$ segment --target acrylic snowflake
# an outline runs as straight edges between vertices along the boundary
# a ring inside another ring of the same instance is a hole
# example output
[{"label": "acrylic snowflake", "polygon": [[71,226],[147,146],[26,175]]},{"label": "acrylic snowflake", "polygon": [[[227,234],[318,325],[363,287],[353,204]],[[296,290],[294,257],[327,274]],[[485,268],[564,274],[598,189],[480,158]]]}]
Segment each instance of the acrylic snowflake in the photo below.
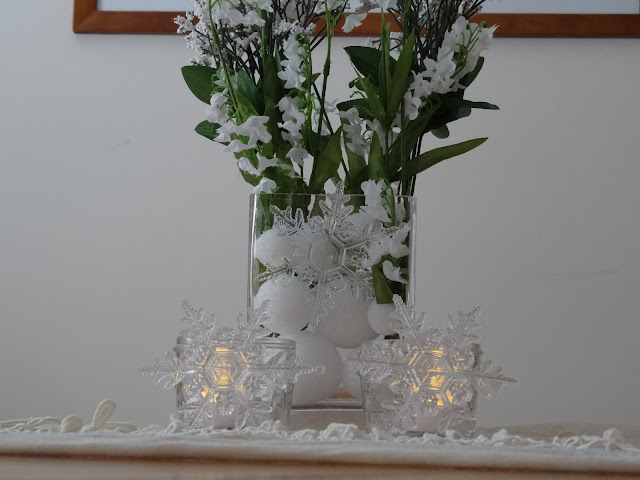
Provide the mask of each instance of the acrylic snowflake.
[{"label": "acrylic snowflake", "polygon": [[405,305],[398,295],[393,297],[396,309],[392,316],[394,329],[401,337],[396,341],[380,340],[364,345],[349,358],[358,365],[360,374],[368,385],[372,410],[376,410],[376,421],[378,425],[394,434],[401,434],[412,431],[422,431],[421,423],[436,424],[439,434],[451,429],[468,435],[475,427],[475,404],[478,393],[488,399],[500,391],[505,383],[516,382],[511,378],[504,376],[500,367],[494,368],[490,361],[480,361],[480,356],[477,318],[479,313],[477,308],[468,314],[459,313],[457,319],[449,317],[446,331],[426,326],[424,313],[416,316],[414,307]]},{"label": "acrylic snowflake", "polygon": [[179,411],[185,422],[195,427],[216,428],[234,423],[235,427],[258,426],[265,420],[286,419],[286,410],[291,399],[293,385],[299,375],[311,373],[322,373],[324,367],[308,367],[300,364],[290,343],[269,337],[272,333],[268,328],[270,321],[266,313],[269,306],[267,301],[257,309],[249,309],[247,315],[238,315],[239,332],[229,328],[215,329],[214,315],[206,316],[203,309],[196,310],[185,300],[183,307],[185,314],[182,320],[186,327],[179,334],[188,343],[177,353],[167,353],[150,367],[139,369],[140,374],[152,376],[155,383],[167,388],[177,387]]},{"label": "acrylic snowflake", "polygon": [[259,284],[271,279],[284,278],[285,282],[296,281],[308,287],[308,301],[311,305],[309,317],[310,326],[314,328],[334,305],[333,294],[349,289],[355,299],[369,300],[374,297],[371,269],[373,257],[371,253],[376,251],[376,243],[401,243],[405,241],[410,225],[401,222],[398,226],[384,227],[380,221],[364,220],[364,224],[356,225],[353,217],[354,206],[349,204],[352,196],[344,194],[344,184],[338,183],[336,193],[326,195],[326,200],[318,200],[318,206],[322,215],[311,216],[307,221],[301,208],[294,211],[290,206],[283,210],[275,206],[269,208],[274,217],[273,228],[281,238],[288,238],[290,247],[289,254],[276,265],[267,263],[263,272],[255,278]]}]

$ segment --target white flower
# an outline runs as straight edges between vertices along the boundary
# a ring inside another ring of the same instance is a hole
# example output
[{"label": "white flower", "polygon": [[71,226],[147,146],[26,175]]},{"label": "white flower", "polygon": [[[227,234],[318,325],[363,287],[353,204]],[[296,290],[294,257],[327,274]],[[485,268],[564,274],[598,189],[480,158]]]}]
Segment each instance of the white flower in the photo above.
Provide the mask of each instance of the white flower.
[{"label": "white flower", "polygon": [[389,254],[395,258],[400,258],[406,256],[410,253],[409,247],[405,244],[410,228],[410,224],[404,224],[396,233],[392,234],[389,240]]},{"label": "white flower", "polygon": [[252,147],[242,142],[241,140],[237,139],[233,139],[224,149],[223,151],[228,152],[238,153],[248,149],[253,148]]},{"label": "white flower", "polygon": [[413,96],[409,89],[404,96],[404,106],[405,116],[411,120],[415,120],[418,116],[420,108],[422,104],[422,99],[418,96]]},{"label": "white flower", "polygon": [[252,192],[257,194],[258,193],[272,193],[273,189],[275,189],[277,185],[273,180],[266,178],[262,178],[257,186],[255,186]]},{"label": "white flower", "polygon": [[273,166],[277,165],[278,161],[277,158],[268,158],[262,155],[258,155],[258,166],[257,168],[252,165],[250,161],[247,157],[243,157],[238,160],[238,167],[242,170],[252,175],[258,176],[266,169]]},{"label": "white flower", "polygon": [[456,78],[461,78],[468,73],[475,69],[477,62],[483,51],[489,48],[493,45],[493,35],[497,27],[484,28],[481,24],[469,23],[464,17],[460,17],[445,35],[443,43],[438,52],[438,61],[443,58],[451,56],[456,53],[460,52],[462,45],[467,49],[466,62],[464,65],[457,65],[457,68],[462,67],[456,75]]},{"label": "white flower", "polygon": [[341,8],[346,4],[345,0],[319,0],[315,8],[314,13],[318,14],[322,14],[326,12],[325,6],[330,11],[334,11]]},{"label": "white flower", "polygon": [[297,164],[302,166],[304,163],[304,161],[309,155],[308,151],[303,148],[299,147],[294,147],[289,150],[285,156],[290,159]]},{"label": "white flower", "polygon": [[368,256],[367,261],[363,263],[366,268],[369,268],[377,264],[381,261],[382,257],[389,254],[389,243],[387,238],[382,238],[377,240],[370,244],[367,254]]},{"label": "white flower", "polygon": [[[254,10],[249,10],[246,15],[236,8],[232,2],[226,1],[222,1],[218,2],[215,2],[212,6],[211,16],[213,21],[233,27],[241,25],[249,26],[254,25],[260,27],[265,25],[265,20],[261,19],[258,13]],[[199,16],[200,19],[209,17],[207,13],[205,16]]]},{"label": "white flower", "polygon": [[364,137],[362,134],[362,125],[363,121],[360,117],[358,111],[354,106],[346,111],[336,113],[340,118],[348,122],[343,123],[343,130],[347,138],[346,147],[353,152],[361,156],[365,156],[368,152],[368,147]]},{"label": "white flower", "polygon": [[343,32],[347,33],[351,32],[355,28],[361,26],[362,21],[366,18],[367,14],[366,12],[361,14],[353,13],[349,14],[346,16],[344,24],[342,28]]},{"label": "white flower", "polygon": [[233,134],[236,126],[233,121],[228,121],[219,127],[217,131],[217,135],[215,141],[222,143],[231,142],[231,134]]},{"label": "white flower", "polygon": [[400,267],[394,267],[392,263],[388,260],[383,262],[382,266],[385,277],[389,280],[405,284],[408,284],[407,280],[401,277]]},{"label": "white flower", "polygon": [[368,145],[363,136],[361,126],[356,124],[351,125],[344,125],[343,129],[349,141],[346,143],[346,147],[353,152],[358,155],[362,156],[366,156],[369,150]]},{"label": "white flower", "polygon": [[377,5],[370,0],[361,0],[359,6],[354,9],[355,13],[359,14],[363,13],[367,13],[377,7]]},{"label": "white flower", "polygon": [[[236,125],[230,121],[227,122],[218,129],[218,135],[214,140],[223,143],[230,142],[224,151],[230,151],[236,153],[247,149],[256,148],[258,140],[264,143],[270,142],[272,138],[265,125],[269,118],[268,116],[251,116],[242,125]],[[246,144],[240,139],[232,139],[231,136],[233,134],[249,138]]]},{"label": "white flower", "polygon": [[283,70],[277,74],[279,78],[285,82],[285,88],[292,89],[300,89],[302,86],[305,80],[301,70],[302,60],[301,56],[302,48],[297,39],[297,35],[303,34],[294,29],[285,40],[283,43],[283,52],[285,59],[281,63]]},{"label": "white flower", "polygon": [[241,157],[237,162],[239,169],[250,174],[255,176],[259,175],[259,173],[257,169],[251,164],[250,160],[246,157]]},{"label": "white flower", "polygon": [[[285,82],[285,88],[290,89],[300,89],[304,83],[304,79],[300,73],[299,69],[299,65],[295,68],[287,65],[285,69],[277,74],[279,78]],[[284,62],[290,63],[285,60]]]},{"label": "white flower", "polygon": [[360,118],[358,110],[354,107],[353,107],[343,112],[341,111],[337,113],[339,117],[346,120],[352,124],[362,124],[362,119]]},{"label": "white flower", "polygon": [[273,0],[253,0],[253,4],[260,9],[264,10],[268,12],[273,12],[272,1]]},{"label": "white flower", "polygon": [[383,201],[382,194],[386,188],[384,180],[381,180],[377,183],[371,179],[361,183],[361,188],[365,195],[365,205],[360,210],[365,213],[371,218],[386,223],[391,221],[386,210],[383,205]]},{"label": "white flower", "polygon": [[405,224],[392,235],[383,237],[370,244],[367,252],[368,258],[365,264],[366,267],[370,267],[379,263],[384,255],[390,255],[395,258],[401,258],[408,255],[410,251],[409,247],[405,244],[410,228],[410,224]]},{"label": "white flower", "polygon": [[375,119],[371,121],[367,120],[364,120],[367,130],[374,132],[378,135],[380,142],[383,142],[384,137],[385,139],[386,132],[378,120],[379,119]]},{"label": "white flower", "polygon": [[257,144],[257,140],[266,143],[270,142],[272,138],[266,127],[266,123],[270,120],[268,116],[251,116],[242,124],[237,126],[235,130],[236,134],[249,137],[248,144],[246,144],[251,146],[247,148],[254,148]]},{"label": "white flower", "polygon": [[397,7],[397,0],[373,0],[373,3],[383,10],[392,9]]},{"label": "white flower", "polygon": [[207,109],[207,120],[214,123],[221,125],[225,124],[228,119],[228,108],[226,104],[227,100],[228,101],[226,88],[223,92],[218,92],[213,94],[210,101],[210,105]]},{"label": "white flower", "polygon": [[381,192],[385,189],[384,181],[380,180],[377,184],[374,180],[368,180],[361,183],[361,188],[366,197],[367,204],[373,201],[380,196]]}]

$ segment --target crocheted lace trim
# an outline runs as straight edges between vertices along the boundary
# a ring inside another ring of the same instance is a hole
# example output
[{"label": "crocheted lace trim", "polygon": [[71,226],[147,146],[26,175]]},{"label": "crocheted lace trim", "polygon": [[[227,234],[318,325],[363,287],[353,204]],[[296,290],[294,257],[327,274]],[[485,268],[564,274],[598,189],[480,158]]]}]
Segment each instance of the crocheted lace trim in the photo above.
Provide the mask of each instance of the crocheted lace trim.
[{"label": "crocheted lace trim", "polygon": [[548,439],[536,439],[510,433],[504,428],[490,435],[480,435],[470,438],[464,437],[453,431],[448,431],[445,436],[425,434],[421,437],[392,437],[378,430],[368,433],[359,429],[356,425],[333,423],[323,430],[306,429],[290,432],[279,422],[265,422],[260,427],[237,430],[210,430],[194,429],[185,424],[171,414],[169,426],[163,427],[154,425],[142,428],[128,422],[109,422],[116,408],[116,403],[112,400],[103,400],[96,409],[92,423],[85,425],[78,415],[70,415],[62,419],[54,417],[38,417],[5,421],[0,421],[0,434],[26,432],[77,433],[85,434],[106,433],[112,432],[131,435],[205,437],[217,439],[276,440],[300,442],[367,441],[371,442],[384,441],[400,444],[495,447],[515,447],[540,450],[541,449],[561,452],[578,451],[585,453],[603,453],[627,456],[640,456],[640,449],[626,441],[620,431],[614,428],[607,429],[602,435],[574,435],[566,437],[555,436]]}]

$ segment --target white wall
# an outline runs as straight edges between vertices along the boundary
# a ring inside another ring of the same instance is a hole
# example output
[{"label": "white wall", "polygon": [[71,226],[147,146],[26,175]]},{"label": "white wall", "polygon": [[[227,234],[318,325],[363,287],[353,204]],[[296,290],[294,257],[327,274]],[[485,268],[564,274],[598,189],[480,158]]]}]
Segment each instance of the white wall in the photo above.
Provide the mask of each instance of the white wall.
[{"label": "white wall", "polygon": [[[88,419],[101,398],[112,397],[120,403],[117,417],[141,424],[166,423],[175,397],[137,375],[137,369],[173,346],[183,297],[212,310],[228,322],[244,307],[248,192],[228,155],[191,131],[203,114],[203,106],[185,89],[179,69],[190,57],[181,38],[168,36],[129,36],[75,35],[71,32],[72,0],[7,3],[2,12],[8,20],[0,31],[0,373],[0,419],[76,412]],[[447,313],[482,305],[485,353],[521,381],[497,400],[481,403],[480,420],[484,425],[561,421],[638,423],[640,310],[639,134],[640,114],[640,40],[499,39],[469,97],[500,104],[501,112],[478,112],[455,126],[452,141],[487,135],[492,139],[475,152],[434,168],[419,180],[419,307],[441,322]],[[340,58],[334,68],[350,79],[347,62]]]}]

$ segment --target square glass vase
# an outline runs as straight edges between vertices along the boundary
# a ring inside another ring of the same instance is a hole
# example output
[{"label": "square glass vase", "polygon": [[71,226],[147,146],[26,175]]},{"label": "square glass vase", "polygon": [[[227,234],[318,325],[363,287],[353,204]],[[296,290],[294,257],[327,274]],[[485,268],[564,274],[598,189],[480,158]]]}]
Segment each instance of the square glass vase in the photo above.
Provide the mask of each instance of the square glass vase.
[{"label": "square glass vase", "polygon": [[340,189],[334,194],[252,194],[250,201],[250,224],[248,290],[248,306],[254,308],[269,300],[270,328],[282,337],[295,339],[298,343],[297,354],[303,364],[323,363],[326,367],[323,375],[304,376],[294,388],[293,408],[305,406],[314,409],[329,402],[337,408],[361,408],[360,379],[343,369],[342,358],[351,350],[370,340],[392,334],[389,328],[390,314],[393,310],[392,295],[397,294],[408,304],[414,304],[416,227],[417,223],[416,198],[408,196],[347,194]]}]

